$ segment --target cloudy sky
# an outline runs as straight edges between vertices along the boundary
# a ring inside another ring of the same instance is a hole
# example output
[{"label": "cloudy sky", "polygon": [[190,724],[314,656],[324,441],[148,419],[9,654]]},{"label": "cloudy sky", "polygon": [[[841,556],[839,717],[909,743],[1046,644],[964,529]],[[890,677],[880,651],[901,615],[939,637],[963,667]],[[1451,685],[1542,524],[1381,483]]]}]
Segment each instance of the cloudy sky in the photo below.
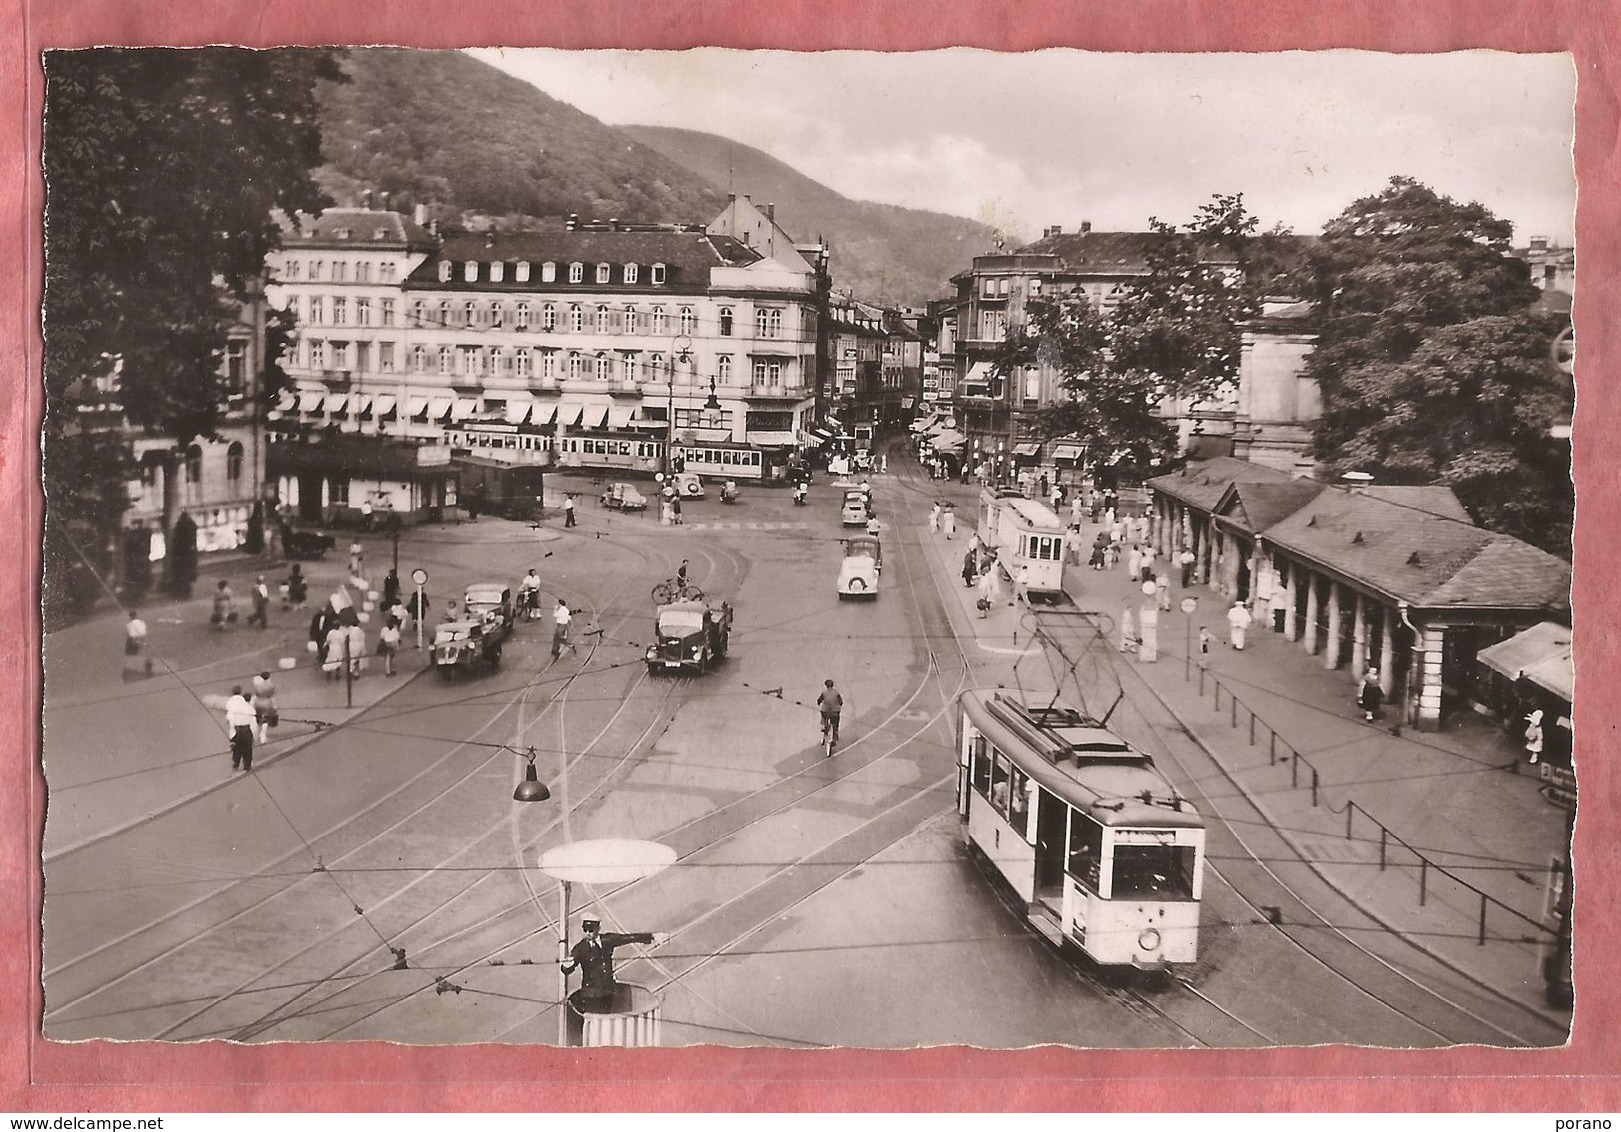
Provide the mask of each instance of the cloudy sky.
[{"label": "cloudy sky", "polygon": [[910,54],[751,52],[709,49],[680,52],[574,52],[528,49],[474,54],[609,123],[675,126],[708,131],[754,146],[848,196],[975,217],[1031,237],[1047,224],[1136,230],[1151,216],[1184,221],[1213,193],[1240,191],[1266,227],[1278,221],[1306,233],[1400,172],[1459,199],[1480,201],[1515,224],[1519,242],[1534,234],[1571,240],[1575,191],[1571,146],[1575,77],[1567,57],[1486,52],[1399,56],[1350,51],[1261,55],[1127,55],[1054,50],[1014,55],[964,49]]}]

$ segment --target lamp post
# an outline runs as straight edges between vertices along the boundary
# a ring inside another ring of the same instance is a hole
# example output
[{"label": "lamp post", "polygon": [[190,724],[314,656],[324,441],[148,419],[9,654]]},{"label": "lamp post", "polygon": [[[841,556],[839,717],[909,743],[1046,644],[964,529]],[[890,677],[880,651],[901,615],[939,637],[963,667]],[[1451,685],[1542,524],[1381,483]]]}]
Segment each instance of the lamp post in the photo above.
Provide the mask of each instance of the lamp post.
[{"label": "lamp post", "polygon": [[667,406],[667,437],[663,463],[663,474],[666,481],[671,474],[673,467],[673,448],[675,436],[674,407],[674,383],[675,369],[678,359],[685,361],[690,358],[691,340],[689,336],[682,334],[672,339],[667,380],[668,399]]}]

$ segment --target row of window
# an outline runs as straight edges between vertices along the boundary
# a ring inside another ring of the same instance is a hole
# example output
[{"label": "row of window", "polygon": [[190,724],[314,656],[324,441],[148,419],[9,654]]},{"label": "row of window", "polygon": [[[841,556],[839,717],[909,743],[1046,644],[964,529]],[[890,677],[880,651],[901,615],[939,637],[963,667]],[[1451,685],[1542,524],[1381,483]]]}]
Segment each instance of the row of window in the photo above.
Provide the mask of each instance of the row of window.
[{"label": "row of window", "polygon": [[[199,445],[193,444],[188,447],[183,460],[184,482],[191,485],[201,484],[202,478],[203,452]],[[241,442],[231,442],[226,451],[226,479],[234,483],[241,480],[244,471],[245,449]],[[157,484],[161,461],[154,459],[146,459],[139,464],[140,482],[146,487],[153,487]]]},{"label": "row of window", "polygon": [[279,275],[283,281],[318,281],[392,284],[398,282],[398,265],[390,259],[375,263],[365,260],[356,261],[334,260],[330,262],[320,259],[287,258],[282,265]]},{"label": "row of window", "polygon": [[[644,363],[639,352],[598,352],[593,355],[553,349],[504,348],[413,345],[407,357],[409,372],[459,376],[558,377],[560,364],[564,375],[573,380],[592,376],[605,381],[620,375],[631,380],[670,381],[678,375],[676,356],[651,352]],[[344,370],[365,373],[398,373],[395,342],[333,342],[307,338],[303,343],[305,368],[316,370]],[[783,383],[787,361],[777,358],[755,358],[751,366],[754,385],[780,387]],[[714,363],[717,385],[732,385],[736,371],[733,355],[718,355]],[[689,384],[696,377],[696,363],[690,354],[679,358],[679,373]]]},{"label": "row of window", "polygon": [[[595,284],[614,283],[615,265],[607,263],[588,265],[577,261],[566,265],[568,283],[583,283],[590,266]],[[503,261],[489,261],[482,265],[483,282],[505,282],[507,264]],[[635,284],[641,282],[641,265],[634,263],[619,264],[618,283]],[[479,282],[481,274],[481,261],[463,261],[461,277],[464,282]],[[664,263],[656,263],[649,266],[649,282],[653,285],[664,285],[668,278],[668,269]],[[513,281],[521,283],[531,281],[532,266],[527,260],[513,263]],[[540,283],[557,282],[559,264],[548,261],[541,264]],[[437,276],[440,283],[451,282],[455,273],[455,263],[443,259],[438,265]]]},{"label": "row of window", "polygon": [[[517,330],[558,331],[560,324],[573,332],[584,332],[588,326],[588,309],[580,304],[542,304],[536,312],[532,304],[442,300],[436,303],[419,299],[410,306],[410,320],[414,326],[449,326],[502,329],[508,325]],[[352,325],[392,327],[396,325],[395,300],[316,295],[293,300],[295,312],[303,325]],[[665,308],[657,305],[645,314],[632,305],[618,308],[597,304],[589,320],[596,333],[664,335],[670,332],[671,320]],[[755,310],[755,337],[780,340],[784,327],[784,308],[760,307]],[[683,305],[675,313],[674,324],[681,334],[692,335],[698,327],[695,309]],[[720,307],[717,313],[718,332],[723,337],[733,336],[736,320],[733,307]]]}]

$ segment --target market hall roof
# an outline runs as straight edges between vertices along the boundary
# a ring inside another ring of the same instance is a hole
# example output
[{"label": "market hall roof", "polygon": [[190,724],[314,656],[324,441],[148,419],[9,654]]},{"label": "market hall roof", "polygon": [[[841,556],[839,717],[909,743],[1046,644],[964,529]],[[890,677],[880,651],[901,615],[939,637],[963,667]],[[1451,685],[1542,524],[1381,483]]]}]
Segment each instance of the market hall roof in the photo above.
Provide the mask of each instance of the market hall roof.
[{"label": "market hall roof", "polygon": [[1296,479],[1288,472],[1232,457],[1217,457],[1209,460],[1189,464],[1177,472],[1147,480],[1152,489],[1206,512],[1213,512],[1231,483],[1267,482],[1286,483]]},{"label": "market hall roof", "polygon": [[1484,530],[1464,521],[1439,515],[1421,506],[1392,501],[1361,490],[1326,488],[1294,513],[1262,532],[1265,542],[1367,588],[1418,608],[1567,609],[1572,569],[1567,562],[1508,535]]},{"label": "market hall roof", "polygon": [[1214,510],[1218,519],[1250,534],[1264,531],[1292,514],[1327,488],[1324,484],[1309,479],[1299,478],[1284,482],[1270,481],[1235,481],[1228,484]]},{"label": "market hall roof", "polygon": [[[435,254],[428,257],[407,279],[407,287],[426,288],[535,291],[542,290],[642,293],[708,285],[710,269],[718,267],[746,267],[765,258],[733,237],[688,230],[602,230],[593,229],[492,234],[447,234]],[[584,279],[569,283],[568,266],[577,263],[584,267]],[[612,268],[608,282],[597,282],[596,266],[605,264]],[[665,284],[653,282],[650,269],[661,264],[666,272]],[[491,281],[488,264],[504,264],[501,281]],[[529,264],[528,278],[520,281],[513,267],[520,262]],[[556,264],[555,278],[543,281],[542,265]],[[623,266],[637,265],[636,280],[625,282]],[[439,263],[451,263],[450,279],[441,283]],[[475,280],[467,280],[464,269],[467,263],[477,264]]]}]

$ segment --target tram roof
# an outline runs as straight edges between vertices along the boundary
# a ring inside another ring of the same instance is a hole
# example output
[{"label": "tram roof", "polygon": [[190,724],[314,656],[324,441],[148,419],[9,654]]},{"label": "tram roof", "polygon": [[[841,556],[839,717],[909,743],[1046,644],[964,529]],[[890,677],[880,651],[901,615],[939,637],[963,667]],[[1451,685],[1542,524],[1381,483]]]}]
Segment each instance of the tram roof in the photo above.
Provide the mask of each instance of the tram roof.
[{"label": "tram roof", "polygon": [[1050,508],[1041,502],[1016,494],[997,494],[997,503],[1017,515],[1019,520],[1028,526],[1053,528],[1061,533],[1065,525]]},{"label": "tram roof", "polygon": [[[1176,793],[1153,765],[1151,758],[1104,728],[1085,724],[1033,730],[1010,721],[1009,704],[1016,712],[1024,707],[998,691],[969,691],[960,700],[975,725],[1037,783],[1101,824],[1113,827],[1200,828],[1205,824],[1192,803]],[[1175,797],[1180,803],[1180,810],[1165,804]]]}]

